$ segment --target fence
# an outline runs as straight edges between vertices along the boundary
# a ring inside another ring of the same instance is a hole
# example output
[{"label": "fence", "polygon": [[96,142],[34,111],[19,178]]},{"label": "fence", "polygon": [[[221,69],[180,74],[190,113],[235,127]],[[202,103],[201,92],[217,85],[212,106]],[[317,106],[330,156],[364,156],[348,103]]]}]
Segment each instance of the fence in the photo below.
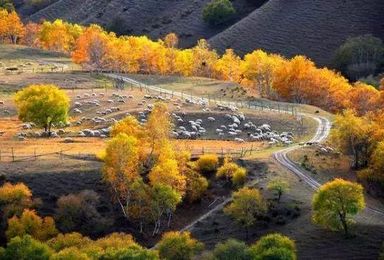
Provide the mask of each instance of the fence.
[{"label": "fence", "polygon": [[13,148],[0,150],[0,162],[31,162],[36,161],[40,159],[57,159],[64,160],[68,159],[87,160],[94,161],[98,160],[96,156],[92,154],[74,153],[66,153],[70,150],[62,150],[54,152],[44,153],[37,153],[36,148],[33,153],[20,152]]},{"label": "fence", "polygon": [[[77,153],[70,153],[70,150],[62,150],[54,152],[44,153],[38,153],[36,149],[31,153],[21,152],[13,148],[0,150],[0,162],[30,162],[37,161],[40,159],[50,159],[69,160],[73,159],[76,160],[97,161],[99,160],[95,154]],[[260,150],[252,146],[250,147],[243,147],[239,149],[217,148],[202,147],[201,149],[191,149],[191,154],[194,159],[202,155],[207,154],[215,154],[221,157],[229,156],[236,159],[239,159],[251,154],[255,152]]]},{"label": "fence", "polygon": [[149,93],[155,93],[155,94],[166,98],[169,97],[178,97],[182,99],[188,99],[192,101],[203,101],[211,105],[212,104],[220,105],[230,107],[245,108],[262,111],[272,111],[274,112],[290,114],[294,116],[299,116],[299,107],[295,104],[283,102],[273,101],[262,99],[242,101],[230,101],[226,100],[218,99],[209,95],[201,96],[196,96],[191,93],[186,93],[182,91],[179,92],[158,87],[144,84],[135,80],[126,77],[113,74],[104,74],[107,76],[118,81],[123,81],[129,87],[134,88],[132,87],[139,88],[142,92],[143,90]]}]

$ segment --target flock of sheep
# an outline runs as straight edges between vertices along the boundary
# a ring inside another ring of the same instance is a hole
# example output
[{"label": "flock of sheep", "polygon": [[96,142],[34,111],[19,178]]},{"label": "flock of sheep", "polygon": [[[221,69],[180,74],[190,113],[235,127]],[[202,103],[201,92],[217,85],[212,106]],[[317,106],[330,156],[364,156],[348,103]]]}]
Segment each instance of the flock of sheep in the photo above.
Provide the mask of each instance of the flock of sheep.
[{"label": "flock of sheep", "polygon": [[[227,124],[223,124],[214,130],[218,139],[234,140],[238,142],[253,141],[267,141],[271,144],[281,143],[287,145],[292,144],[294,136],[292,132],[284,132],[280,133],[272,130],[270,125],[265,123],[259,126],[255,125],[252,121],[247,121],[245,115],[241,113],[233,113],[231,114],[227,113],[224,117]],[[206,127],[210,127],[216,120],[221,120],[211,116],[207,117],[205,120],[201,119],[191,120],[185,122],[184,115],[178,115],[174,112],[172,115],[179,126],[173,130],[172,135],[176,138],[196,138],[206,134],[207,132]],[[240,137],[245,135],[246,137],[242,138]],[[222,116],[219,113],[218,116]]]},{"label": "flock of sheep", "polygon": [[[221,113],[211,114],[204,119],[188,120],[188,114],[183,111],[183,106],[197,106],[201,108],[202,112],[211,112],[205,99],[179,98],[173,98],[146,94],[136,105],[141,108],[141,111],[135,113],[140,123],[145,123],[153,107],[151,100],[160,100],[173,103],[174,110],[172,114],[175,124],[175,128],[172,132],[173,138],[188,139],[195,139],[210,134],[209,139],[233,140],[238,142],[253,141],[266,141],[270,144],[276,144],[280,143],[286,145],[292,144],[294,136],[292,132],[285,132],[279,133],[273,130],[269,124],[256,125],[251,121],[246,119],[245,115],[238,112],[238,108],[230,105],[217,104],[217,110],[222,111],[228,111],[228,114]],[[105,138],[109,136],[111,131],[112,125],[118,121],[113,115],[119,117],[129,115],[129,113],[124,113],[118,105],[130,102],[134,102],[134,95],[124,95],[117,93],[112,93],[109,97],[104,93],[84,93],[81,95],[77,95],[72,110],[72,114],[77,115],[77,120],[71,123],[61,124],[54,126],[57,130],[51,132],[51,137],[65,137],[65,142],[71,142],[73,137],[94,137]],[[16,136],[21,140],[25,140],[26,137],[43,137],[46,133],[28,131],[30,132],[21,131]],[[22,125],[22,130],[31,130],[36,126],[31,123],[26,123]],[[89,114],[90,110],[96,108],[95,117],[81,116],[83,114]],[[81,129],[74,131],[66,130],[70,125]]]}]

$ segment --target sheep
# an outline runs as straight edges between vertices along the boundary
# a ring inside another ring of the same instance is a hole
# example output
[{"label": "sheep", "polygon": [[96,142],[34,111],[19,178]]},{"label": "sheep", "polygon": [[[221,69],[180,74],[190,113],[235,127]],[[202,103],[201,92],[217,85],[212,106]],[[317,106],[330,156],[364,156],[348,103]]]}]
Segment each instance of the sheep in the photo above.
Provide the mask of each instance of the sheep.
[{"label": "sheep", "polygon": [[244,139],[240,138],[235,138],[234,140],[237,142],[244,143],[245,142]]},{"label": "sheep", "polygon": [[216,129],[216,133],[222,133],[224,131],[221,129]]},{"label": "sheep", "polygon": [[4,101],[0,101],[0,105],[4,105]]},{"label": "sheep", "polygon": [[81,114],[82,112],[80,109],[76,108],[74,109],[74,113],[76,113]]},{"label": "sheep", "polygon": [[238,134],[235,132],[228,132],[228,134],[232,136],[236,136]]},{"label": "sheep", "polygon": [[110,99],[106,101],[109,103],[114,103],[114,100]]},{"label": "sheep", "polygon": [[74,105],[78,107],[81,107],[82,105],[83,104],[79,102],[75,102]]},{"label": "sheep", "polygon": [[213,117],[208,117],[208,121],[213,122],[215,121],[215,118]]},{"label": "sheep", "polygon": [[33,126],[29,123],[25,123],[20,126],[24,129],[31,129],[32,127]]}]

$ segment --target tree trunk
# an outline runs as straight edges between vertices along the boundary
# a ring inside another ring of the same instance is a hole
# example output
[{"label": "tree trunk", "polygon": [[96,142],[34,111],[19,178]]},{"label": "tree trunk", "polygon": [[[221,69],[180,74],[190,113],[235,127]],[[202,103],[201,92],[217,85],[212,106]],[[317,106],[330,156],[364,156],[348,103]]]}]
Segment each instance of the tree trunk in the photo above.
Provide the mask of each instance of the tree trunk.
[{"label": "tree trunk", "polygon": [[280,190],[278,193],[278,197],[277,202],[280,203],[281,195],[282,197],[282,193]]},{"label": "tree trunk", "polygon": [[349,235],[349,231],[347,222],[345,216],[345,214],[343,214],[339,213],[340,220],[342,224],[344,232],[344,234],[347,238]]}]

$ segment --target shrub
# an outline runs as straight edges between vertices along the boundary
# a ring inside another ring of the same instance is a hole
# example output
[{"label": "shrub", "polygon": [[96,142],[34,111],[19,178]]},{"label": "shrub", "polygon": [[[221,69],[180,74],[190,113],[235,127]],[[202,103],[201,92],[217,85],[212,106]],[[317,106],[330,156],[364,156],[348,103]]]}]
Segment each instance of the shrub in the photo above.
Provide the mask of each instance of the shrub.
[{"label": "shrub", "polygon": [[53,249],[57,252],[58,252],[66,248],[74,247],[79,248],[84,247],[91,243],[93,241],[87,237],[84,237],[82,234],[74,232],[73,233],[59,234],[55,237],[47,241],[47,244]]},{"label": "shrub", "polygon": [[206,178],[197,172],[192,169],[187,169],[184,174],[185,174],[187,183],[187,187],[186,196],[189,202],[193,202],[200,199],[208,188],[208,182]]},{"label": "shrub", "polygon": [[203,244],[196,240],[192,238],[189,232],[169,232],[164,234],[157,247],[158,248],[161,259],[174,260],[188,260],[199,253],[203,250]]},{"label": "shrub", "polygon": [[86,254],[82,252],[77,248],[73,247],[69,248],[66,248],[59,252],[54,254],[50,257],[50,260],[91,260],[91,258]]},{"label": "shrub", "polygon": [[211,25],[217,25],[222,24],[230,20],[236,12],[236,11],[232,4],[229,0],[213,0],[204,7],[203,12],[203,20]]},{"label": "shrub", "polygon": [[0,214],[5,222],[9,217],[16,215],[21,215],[25,208],[29,208],[32,204],[32,193],[28,187],[22,183],[19,183],[14,185],[10,183],[6,183],[0,187]]},{"label": "shrub", "polygon": [[250,254],[248,251],[248,249],[247,245],[243,242],[234,239],[230,239],[226,241],[227,242],[217,244],[214,249],[212,253],[212,259],[223,260],[230,260],[234,259],[241,260],[249,260],[251,259]]},{"label": "shrub", "polygon": [[250,248],[250,252],[252,256],[252,259],[260,260],[267,259],[294,260],[297,260],[296,251],[296,247],[294,242],[288,237],[284,236],[280,234],[270,234],[265,236],[264,236],[254,245]]},{"label": "shrub", "polygon": [[106,226],[110,225],[109,220],[101,216],[96,207],[99,202],[99,197],[97,193],[93,191],[88,190],[84,190],[78,194],[69,194],[69,195],[60,197],[57,202],[57,206],[55,218],[60,229],[65,232],[78,231],[82,233],[91,234],[96,234],[104,230]]},{"label": "shrub", "polygon": [[245,183],[247,175],[247,172],[245,168],[239,166],[235,163],[234,162],[230,162],[229,159],[225,159],[224,165],[220,167],[217,172],[216,176],[219,178],[226,178],[227,182],[231,181],[234,186],[239,186]]},{"label": "shrub", "polygon": [[197,162],[197,167],[200,172],[204,174],[205,173],[210,173],[216,171],[219,161],[218,156],[215,154],[205,154],[200,157]]},{"label": "shrub", "polygon": [[289,189],[289,185],[288,182],[285,181],[280,179],[272,179],[268,184],[267,188],[272,191],[276,193],[277,195],[277,201],[279,204],[282,194],[285,192]]},{"label": "shrub", "polygon": [[8,228],[6,232],[7,239],[9,240],[14,237],[19,236],[21,237],[25,235],[30,235],[34,238],[39,240],[44,241],[56,235],[57,231],[53,218],[49,217],[42,218],[38,216],[34,210],[25,209],[20,218],[16,216],[13,217],[8,220]]},{"label": "shrub", "polygon": [[6,260],[16,260],[14,259],[23,260],[48,260],[52,253],[51,249],[46,245],[34,239],[31,236],[27,235],[21,238],[17,237],[12,238],[10,242],[8,243],[6,248],[1,255],[1,259]]}]

